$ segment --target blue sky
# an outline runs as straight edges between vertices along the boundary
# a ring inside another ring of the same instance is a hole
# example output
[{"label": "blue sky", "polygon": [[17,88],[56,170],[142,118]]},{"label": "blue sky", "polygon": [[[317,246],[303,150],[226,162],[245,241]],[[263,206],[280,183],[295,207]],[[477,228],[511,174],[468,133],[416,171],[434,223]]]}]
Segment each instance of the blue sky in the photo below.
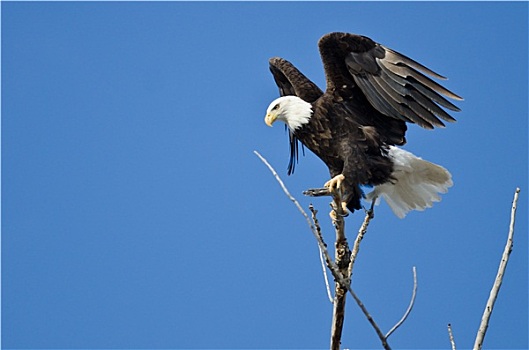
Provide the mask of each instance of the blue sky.
[{"label": "blue sky", "polygon": [[[385,332],[400,318],[408,304],[412,288],[412,266],[417,266],[419,285],[415,308],[406,323],[388,340],[394,349],[450,349],[446,326],[451,322],[458,349],[471,348],[505,243],[514,188],[521,187],[514,248],[485,341],[485,348],[528,348],[527,159],[527,85],[527,3],[345,2],[317,3],[46,2],[2,2],[2,348],[328,348],[332,306],[326,298],[316,244],[304,221],[252,150],[259,150],[275,167],[305,208],[312,202],[319,210],[325,236],[330,244],[334,232],[327,217],[328,199],[305,199],[300,192],[328,181],[327,167],[309,152],[301,159],[294,175],[287,178],[288,142],[282,126],[270,129],[262,122],[267,105],[279,94],[268,69],[268,57],[286,57],[324,89],[324,77],[316,43],[320,36],[333,30],[364,34],[450,78],[444,85],[465,98],[455,124],[430,132],[410,125],[405,148],[452,171],[455,185],[434,208],[399,220],[381,203],[364,241],[355,268],[353,287]],[[378,338],[356,306],[349,298],[342,345],[347,348],[380,348]],[[362,214],[346,219],[351,241],[360,224]]]}]

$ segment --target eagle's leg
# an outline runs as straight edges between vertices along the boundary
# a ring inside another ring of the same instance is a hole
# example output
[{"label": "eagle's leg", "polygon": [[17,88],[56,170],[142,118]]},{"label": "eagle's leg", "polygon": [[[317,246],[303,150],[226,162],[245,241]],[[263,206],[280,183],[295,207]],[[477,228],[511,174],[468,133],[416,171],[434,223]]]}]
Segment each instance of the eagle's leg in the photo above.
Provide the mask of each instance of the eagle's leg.
[{"label": "eagle's leg", "polygon": [[[346,177],[342,174],[338,174],[324,184],[325,187],[328,188],[331,193],[339,193],[342,198],[341,188],[342,184]],[[350,215],[347,208],[347,204],[345,201],[341,201],[341,211],[340,215],[344,217]],[[337,207],[336,209],[333,205],[333,209],[330,214],[331,218],[334,220],[337,218],[334,216],[338,214]]]},{"label": "eagle's leg", "polygon": [[374,197],[372,201],[369,209],[366,209],[364,206],[364,210],[366,214],[367,216],[368,214],[371,219],[375,218],[374,217],[374,206],[376,201],[378,197]]}]

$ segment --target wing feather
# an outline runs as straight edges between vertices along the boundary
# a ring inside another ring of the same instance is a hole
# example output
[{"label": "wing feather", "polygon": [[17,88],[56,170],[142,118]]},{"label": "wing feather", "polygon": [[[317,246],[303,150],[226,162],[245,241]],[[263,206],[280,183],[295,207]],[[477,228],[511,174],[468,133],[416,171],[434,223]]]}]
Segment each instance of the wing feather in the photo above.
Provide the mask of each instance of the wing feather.
[{"label": "wing feather", "polygon": [[406,94],[409,90],[404,87],[412,87],[423,95],[428,99],[433,101],[444,107],[453,111],[460,111],[460,109],[456,106],[447,100],[436,92],[422,85],[412,81],[407,80],[395,74],[390,71],[382,64],[378,66],[383,70],[385,74],[381,74],[381,77],[386,80],[390,79],[402,86],[403,90],[402,94]]},{"label": "wing feather", "polygon": [[437,92],[456,100],[462,100],[462,98],[454,93],[435,82],[424,75],[418,71],[410,67],[403,65],[398,65],[387,62],[383,59],[382,59],[377,62],[383,65],[389,70],[393,73],[397,75],[406,79],[412,78],[421,84]]},{"label": "wing feather", "polygon": [[417,117],[430,124],[430,127],[434,126],[444,127],[444,125],[428,107],[430,107],[427,100],[419,94],[414,94],[413,91],[402,91],[400,85],[396,84],[388,84],[381,76],[372,76],[373,82],[380,85],[396,102],[402,105],[407,105],[414,112]]},{"label": "wing feather", "polygon": [[411,121],[427,129],[432,129],[433,125],[442,126],[442,124],[438,119],[434,117],[434,120],[429,117],[424,115],[424,109],[422,109],[412,100],[407,100],[393,90],[392,92],[388,85],[383,83],[383,80],[375,76],[369,76],[370,84],[376,87],[379,94],[385,98],[393,107],[397,111]]},{"label": "wing feather", "polygon": [[378,45],[383,48],[385,52],[385,58],[384,56],[385,61],[389,62],[395,65],[403,64],[421,71],[431,76],[441,80],[447,80],[447,78],[435,72],[421,64],[410,58],[404,55],[382,45]]},{"label": "wing feather", "polygon": [[399,113],[391,103],[381,95],[373,85],[367,81],[365,77],[358,77],[355,81],[362,90],[366,96],[369,102],[378,110],[382,113],[394,118],[401,119],[405,121],[411,121],[410,119]]},{"label": "wing feather", "polygon": [[[396,82],[395,78],[400,78],[389,74],[380,74],[372,77],[382,85],[383,85],[381,81],[397,93],[395,100],[401,103],[412,103],[415,101],[427,110],[417,110],[417,108],[413,109],[419,116],[428,121],[433,125],[436,125],[441,127],[445,125],[435,117],[437,116],[447,121],[452,122],[456,120],[452,117],[436,104],[433,99],[431,99],[417,91],[414,86],[407,87],[404,80],[402,85]],[[425,92],[432,91],[425,88]],[[431,93],[440,96],[434,92]]]},{"label": "wing feather", "polygon": [[458,95],[428,77],[442,80],[446,78],[414,60],[393,50],[379,44],[366,37],[347,33],[330,33],[320,38],[319,47],[326,74],[327,86],[327,93],[336,95],[337,101],[352,99],[361,92],[372,106],[381,113],[386,116],[418,124],[424,128],[443,127],[441,119],[450,122],[456,121],[444,109],[459,112],[459,108],[446,99],[463,100]]},{"label": "wing feather", "polygon": [[280,96],[293,95],[297,96],[308,102],[313,102],[321,96],[323,92],[318,86],[311,81],[290,62],[282,58],[274,57],[269,60],[269,68],[279,89]]}]

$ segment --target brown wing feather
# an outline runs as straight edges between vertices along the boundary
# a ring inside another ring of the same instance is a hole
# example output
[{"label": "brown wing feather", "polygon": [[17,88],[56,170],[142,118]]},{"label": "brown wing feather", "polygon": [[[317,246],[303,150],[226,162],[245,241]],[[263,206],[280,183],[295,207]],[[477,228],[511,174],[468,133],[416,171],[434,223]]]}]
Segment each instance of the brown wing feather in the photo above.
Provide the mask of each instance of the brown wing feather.
[{"label": "brown wing feather", "polygon": [[300,97],[307,102],[311,103],[323,95],[323,91],[315,84],[311,81],[287,60],[277,57],[269,59],[269,64],[270,70],[278,87],[280,92],[280,96],[293,95]]},{"label": "brown wing feather", "polygon": [[425,128],[444,127],[442,120],[450,122],[456,121],[443,108],[455,111],[460,110],[444,97],[462,101],[462,98],[429,78],[425,74],[437,79],[447,79],[410,58],[383,46],[366,37],[347,33],[331,33],[322,37],[319,42],[319,47],[325,71],[327,84],[327,93],[337,95],[338,99],[346,101],[359,93],[363,94],[368,102],[379,112],[387,116],[407,122],[415,123]]}]

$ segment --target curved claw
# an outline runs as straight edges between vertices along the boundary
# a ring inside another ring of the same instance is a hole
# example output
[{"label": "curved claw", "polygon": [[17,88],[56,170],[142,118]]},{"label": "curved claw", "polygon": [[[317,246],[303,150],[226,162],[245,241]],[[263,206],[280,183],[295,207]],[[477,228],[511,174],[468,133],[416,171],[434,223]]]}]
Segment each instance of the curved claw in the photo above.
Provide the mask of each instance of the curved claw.
[{"label": "curved claw", "polygon": [[349,211],[347,208],[347,203],[345,202],[341,202],[341,211],[339,212],[335,202],[331,202],[331,208],[332,208],[329,214],[332,220],[335,222],[338,216],[344,218],[348,216],[349,216]]},{"label": "curved claw", "polygon": [[325,187],[329,189],[329,191],[333,192],[340,189],[342,184],[345,179],[345,176],[342,174],[338,174],[340,175],[337,175],[330,180],[325,183],[324,186]]},{"label": "curved claw", "polygon": [[343,201],[341,203],[343,215],[341,216],[346,217],[349,215],[349,212],[347,208],[347,202]]},{"label": "curved claw", "polygon": [[[335,176],[330,180],[323,185],[333,194],[333,197],[335,193],[336,194],[342,195],[341,190],[342,183],[344,182],[345,178],[344,174],[340,174]],[[340,211],[337,211],[336,204],[332,204],[333,209],[330,214],[332,221],[336,221],[338,215],[341,217],[345,217],[349,215],[349,212],[347,208],[347,203],[342,201]]]},{"label": "curved claw", "polygon": [[347,210],[343,211],[343,214],[338,214],[336,210],[332,209],[329,214],[330,217],[333,222],[336,221],[337,221],[338,216],[344,218],[349,216],[349,211],[346,209]]}]

